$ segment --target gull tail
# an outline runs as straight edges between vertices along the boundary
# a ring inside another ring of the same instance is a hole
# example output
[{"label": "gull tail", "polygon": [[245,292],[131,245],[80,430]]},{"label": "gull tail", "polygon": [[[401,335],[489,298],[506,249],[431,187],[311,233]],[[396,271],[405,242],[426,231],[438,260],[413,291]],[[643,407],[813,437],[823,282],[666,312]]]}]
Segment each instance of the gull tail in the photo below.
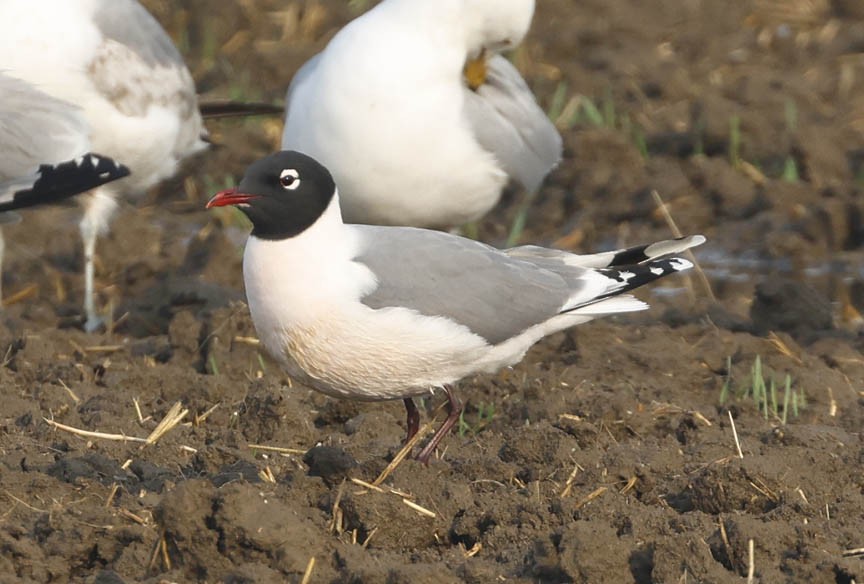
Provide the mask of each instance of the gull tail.
[{"label": "gull tail", "polygon": [[67,198],[84,192],[129,175],[130,171],[127,167],[116,162],[112,159],[95,153],[89,153],[75,159],[52,165],[45,164],[40,166],[37,171],[30,175],[0,183],[0,213],[26,208],[38,205],[55,203]]},{"label": "gull tail", "polygon": [[649,244],[594,254],[576,256],[574,263],[582,267],[593,268],[627,267],[648,262],[655,259],[674,254],[679,254],[689,249],[700,245],[706,241],[705,237],[701,235],[695,235],[668,240],[665,240]]},{"label": "gull tail", "polygon": [[553,264],[547,262],[559,262],[569,266],[594,269],[638,265],[665,256],[682,253],[705,242],[705,237],[701,235],[691,236],[668,240],[611,251],[584,255],[579,255],[564,251],[536,246],[522,246],[506,250],[507,255],[548,267],[554,271]]}]

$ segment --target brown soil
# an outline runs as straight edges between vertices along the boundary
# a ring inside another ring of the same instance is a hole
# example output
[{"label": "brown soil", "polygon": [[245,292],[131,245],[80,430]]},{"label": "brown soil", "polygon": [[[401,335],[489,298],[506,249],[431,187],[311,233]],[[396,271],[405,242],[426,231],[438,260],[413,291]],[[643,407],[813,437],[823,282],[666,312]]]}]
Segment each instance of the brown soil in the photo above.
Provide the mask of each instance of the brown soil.
[{"label": "brown soil", "polygon": [[[240,174],[248,162],[278,146],[279,120],[212,122],[210,131],[223,146],[190,162],[185,172],[134,208],[125,208],[99,246],[100,299],[116,309],[112,333],[87,336],[73,326],[81,298],[75,210],[34,212],[8,233],[5,291],[22,297],[3,312],[0,330],[2,421],[0,436],[0,582],[299,582],[311,570],[310,582],[743,582],[747,576],[751,541],[755,582],[864,582],[864,525],[864,359],[858,334],[864,228],[861,189],[864,172],[864,13],[856,0],[699,2],[688,0],[541,0],[530,37],[515,59],[545,105],[559,111],[567,155],[532,206],[523,240],[589,250],[667,237],[670,230],[650,194],[656,188],[685,232],[705,232],[710,242],[698,251],[720,301],[712,304],[697,279],[693,301],[677,281],[644,294],[656,308],[638,317],[597,322],[544,340],[514,369],[462,382],[459,393],[468,403],[464,423],[429,467],[407,460],[376,491],[355,481],[373,481],[395,454],[405,430],[401,403],[360,404],[331,400],[290,381],[247,340],[255,335],[243,303],[240,265],[244,228],[231,213],[209,214],[201,209],[209,193]],[[181,45],[204,96],[279,100],[295,69],[354,13],[343,2],[146,1]],[[50,421],[85,430],[145,438],[178,401],[189,414],[154,444],[81,436],[51,425]],[[761,412],[750,397],[720,401],[724,386],[737,395],[750,388],[756,363],[778,387],[778,405]],[[515,197],[481,224],[483,239],[500,243],[516,211]],[[799,407],[789,404],[782,424],[786,375]],[[730,158],[730,129],[737,119],[741,137]],[[578,94],[591,99],[601,117],[579,104]],[[440,403],[427,399],[427,420]]]}]

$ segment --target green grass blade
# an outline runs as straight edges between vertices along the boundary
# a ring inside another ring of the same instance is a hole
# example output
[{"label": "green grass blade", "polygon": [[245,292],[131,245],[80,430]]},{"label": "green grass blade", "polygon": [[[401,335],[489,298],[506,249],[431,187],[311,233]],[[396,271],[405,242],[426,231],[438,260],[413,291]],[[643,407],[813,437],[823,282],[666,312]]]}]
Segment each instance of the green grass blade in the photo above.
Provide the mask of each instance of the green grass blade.
[{"label": "green grass blade", "polygon": [[567,82],[562,80],[558,84],[553,94],[547,114],[547,115],[553,123],[557,124],[565,107],[568,89]]},{"label": "green grass blade", "polygon": [[585,96],[581,96],[580,100],[581,110],[583,111],[588,122],[597,127],[604,127],[604,118],[600,111],[596,106],[591,99]]},{"label": "green grass blade", "polygon": [[776,385],[774,378],[772,377],[770,384],[770,392],[772,413],[775,418],[779,417],[778,416],[778,405]]},{"label": "green grass blade", "polygon": [[793,156],[789,155],[785,161],[782,175],[782,179],[787,182],[796,183],[800,180],[797,164]]},{"label": "green grass blade", "polygon": [[526,224],[528,212],[533,201],[536,195],[536,191],[531,192],[527,192],[520,204],[508,235],[506,242],[506,247],[511,247],[517,245],[521,238]]}]

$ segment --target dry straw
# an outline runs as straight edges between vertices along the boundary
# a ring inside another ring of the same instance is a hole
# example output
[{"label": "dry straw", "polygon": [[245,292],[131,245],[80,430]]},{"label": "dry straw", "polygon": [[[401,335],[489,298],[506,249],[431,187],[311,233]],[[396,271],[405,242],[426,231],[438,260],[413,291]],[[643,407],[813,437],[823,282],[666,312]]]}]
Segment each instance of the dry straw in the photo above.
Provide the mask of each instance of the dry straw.
[{"label": "dry straw", "polygon": [[[671,231],[676,238],[682,238],[683,234],[671,214],[666,204],[657,190],[652,190],[651,194],[659,210]],[[691,250],[683,252],[692,263],[706,294],[712,302],[716,301],[716,297],[714,294],[709,281],[703,270]],[[689,286],[691,295],[693,295],[692,286]]]},{"label": "dry straw", "polygon": [[730,421],[737,453],[739,458],[742,459],[744,458],[734,420],[731,411],[727,411],[728,416]]},{"label": "dry straw", "polygon": [[[179,424],[188,414],[189,410],[182,407],[182,402],[176,402],[148,437],[142,438],[119,433],[110,433],[86,430],[63,424],[47,418],[42,418],[46,423],[57,429],[88,438],[127,442],[135,442],[150,445],[154,444]],[[140,417],[140,408],[137,413]]]}]

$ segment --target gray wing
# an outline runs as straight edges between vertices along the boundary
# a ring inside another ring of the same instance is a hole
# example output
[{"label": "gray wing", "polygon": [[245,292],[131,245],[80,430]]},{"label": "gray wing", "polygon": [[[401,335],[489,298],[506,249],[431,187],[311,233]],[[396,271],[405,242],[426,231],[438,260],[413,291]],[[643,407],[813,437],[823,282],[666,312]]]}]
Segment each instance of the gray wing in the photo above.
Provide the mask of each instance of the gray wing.
[{"label": "gray wing", "polygon": [[521,183],[527,190],[534,191],[553,167],[560,161],[562,152],[562,140],[557,130],[537,103],[530,89],[512,64],[501,55],[494,55],[487,61],[487,80],[476,92],[465,86],[465,114],[481,146],[495,156],[509,176]]},{"label": "gray wing", "polygon": [[403,227],[388,227],[356,225],[362,239],[362,251],[354,260],[367,266],[377,277],[378,287],[361,300],[370,308],[401,307],[413,309],[426,316],[443,316],[465,326],[492,344],[499,343],[558,314],[582,284],[580,277],[587,271],[578,267],[566,269],[567,274],[559,274],[507,255],[481,243],[439,232]]},{"label": "gray wing", "polygon": [[48,95],[26,82],[0,73],[0,223],[10,223],[15,217],[14,210],[58,201],[128,175],[130,170],[109,158],[88,153],[89,146],[88,127],[78,107]]},{"label": "gray wing", "polygon": [[0,183],[25,178],[28,182],[41,164],[53,164],[78,157],[89,150],[88,127],[79,109],[74,105],[46,94],[24,81],[0,73]]},{"label": "gray wing", "polygon": [[202,132],[202,123],[197,107],[197,96],[192,78],[181,56],[166,33],[152,15],[135,0],[100,0],[94,14],[94,22],[104,37],[95,57],[88,66],[88,73],[97,90],[126,116],[144,116],[151,105],[158,105],[175,110],[184,122],[184,128],[178,141],[177,150],[184,153],[197,142]]}]

